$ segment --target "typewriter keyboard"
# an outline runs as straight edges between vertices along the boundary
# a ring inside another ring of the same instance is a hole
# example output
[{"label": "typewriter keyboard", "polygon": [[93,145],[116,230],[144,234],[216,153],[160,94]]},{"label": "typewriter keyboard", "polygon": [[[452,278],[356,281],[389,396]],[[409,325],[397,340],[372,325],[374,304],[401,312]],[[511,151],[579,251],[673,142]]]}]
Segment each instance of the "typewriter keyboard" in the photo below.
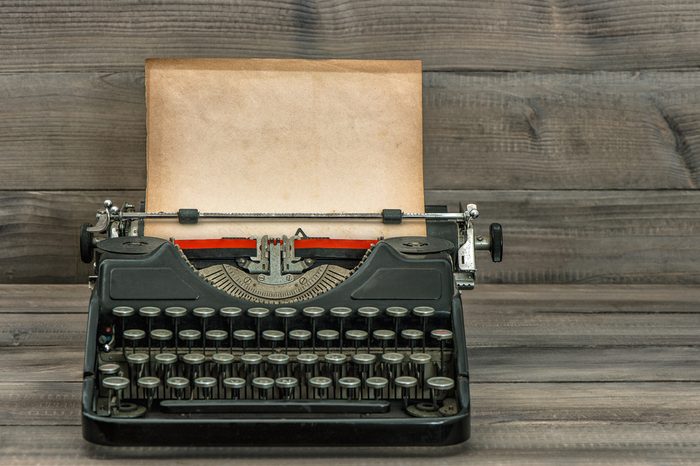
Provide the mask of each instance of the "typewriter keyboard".
[{"label": "typewriter keyboard", "polygon": [[109,310],[98,335],[97,381],[99,388],[94,410],[101,416],[129,418],[181,415],[232,415],[253,416],[291,413],[310,416],[323,414],[431,417],[449,416],[458,410],[455,394],[455,366],[453,361],[452,322],[449,311],[438,312],[433,307],[362,307],[354,309],[346,307],[277,307],[225,308],[141,307],[120,306]]}]

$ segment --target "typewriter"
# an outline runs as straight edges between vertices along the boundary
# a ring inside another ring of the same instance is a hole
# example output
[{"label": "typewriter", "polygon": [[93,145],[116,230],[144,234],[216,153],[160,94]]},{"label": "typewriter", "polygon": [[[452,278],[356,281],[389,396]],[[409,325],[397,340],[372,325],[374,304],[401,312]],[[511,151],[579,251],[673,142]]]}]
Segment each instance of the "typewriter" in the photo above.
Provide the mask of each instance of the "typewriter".
[{"label": "typewriter", "polygon": [[[391,208],[376,213],[286,214],[207,213],[192,209],[150,213],[127,203],[119,207],[107,200],[97,213],[95,225],[83,224],[80,235],[81,260],[93,264],[86,345],[82,405],[83,436],[91,442],[113,445],[442,445],[463,442],[470,436],[469,374],[460,291],[475,287],[475,250],[488,250],[494,262],[501,262],[503,245],[501,225],[491,223],[488,236],[475,235],[473,224],[479,213],[473,203],[453,213],[440,206],[427,207],[425,213],[407,213]],[[425,220],[428,236],[355,240],[308,237],[300,228],[292,236],[198,240],[170,240],[143,236],[144,221],[175,221],[191,225],[211,219],[237,221],[262,218],[348,220],[392,223]]]}]

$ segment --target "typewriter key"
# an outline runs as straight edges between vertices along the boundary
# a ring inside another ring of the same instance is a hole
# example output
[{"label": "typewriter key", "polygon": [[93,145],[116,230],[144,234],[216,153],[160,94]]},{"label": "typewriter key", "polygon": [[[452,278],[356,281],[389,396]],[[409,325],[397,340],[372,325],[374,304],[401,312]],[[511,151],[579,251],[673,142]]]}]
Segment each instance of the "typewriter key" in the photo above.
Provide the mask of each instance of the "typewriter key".
[{"label": "typewriter key", "polygon": [[383,353],[386,351],[387,342],[395,339],[395,332],[391,330],[380,329],[374,331],[372,336],[373,336],[375,340],[379,341]]},{"label": "typewriter key", "polygon": [[431,337],[439,341],[440,347],[440,371],[443,375],[445,372],[446,359],[445,356],[445,346],[446,342],[452,339],[453,335],[452,331],[444,329],[435,329],[431,331]]},{"label": "typewriter key", "polygon": [[402,338],[409,341],[410,348],[410,352],[413,353],[414,351],[416,341],[423,339],[423,332],[419,330],[413,329],[403,329],[401,333]]},{"label": "typewriter key", "polygon": [[170,388],[175,391],[175,397],[178,399],[182,399],[185,395],[185,390],[189,387],[190,383],[188,379],[183,377],[176,376],[174,377],[169,377],[166,381],[166,385]]},{"label": "typewriter key", "polygon": [[[159,353],[154,356],[155,363],[156,375],[164,380],[175,374],[173,368],[177,361],[177,357],[174,353],[162,352],[164,353]],[[165,391],[165,386],[162,390]]]},{"label": "typewriter key", "polygon": [[252,386],[258,389],[258,398],[265,400],[268,398],[268,393],[271,388],[273,388],[275,382],[272,378],[264,377],[257,377],[252,380]]},{"label": "typewriter key", "polygon": [[378,377],[370,377],[366,379],[365,383],[368,389],[368,391],[371,395],[373,399],[379,399],[383,398],[383,393],[384,389],[388,384],[388,380],[383,377]]},{"label": "typewriter key", "polygon": [[[180,318],[184,317],[187,313],[187,309],[183,307],[168,307],[164,310],[164,314],[172,319],[173,323],[173,331],[174,335],[179,335],[178,327]],[[174,342],[175,344],[175,354],[178,355],[179,354],[178,345],[178,338],[175,338]]]},{"label": "typewriter key", "polygon": [[136,353],[136,346],[137,342],[143,340],[145,337],[145,331],[138,329],[126,329],[122,334],[125,341],[131,341],[132,347],[132,353]]},{"label": "typewriter key", "polygon": [[289,320],[297,314],[297,309],[290,307],[279,307],[274,310],[275,315],[283,320],[284,332],[284,339],[285,353],[288,353],[289,347],[288,340],[289,324]]},{"label": "typewriter key", "polygon": [[237,400],[240,396],[240,390],[244,388],[247,382],[243,379],[238,377],[230,377],[223,380],[224,387],[229,388],[232,392],[232,399]]},{"label": "typewriter key", "polygon": [[433,409],[436,410],[438,409],[438,393],[443,397],[449,389],[450,391],[454,386],[454,380],[447,377],[439,376],[437,377],[432,377],[427,380],[427,385],[431,390]]},{"label": "typewriter key", "polygon": [[265,330],[262,334],[264,340],[270,343],[271,350],[274,351],[276,346],[276,343],[284,340],[286,335],[282,332],[277,330]]},{"label": "typewriter key", "polygon": [[332,342],[339,339],[339,335],[338,331],[330,329],[326,329],[317,331],[317,336],[318,340],[326,342],[326,348],[327,352],[331,352]]},{"label": "typewriter key", "polygon": [[140,377],[137,382],[138,386],[145,390],[147,401],[147,408],[150,409],[151,408],[153,399],[155,396],[156,391],[160,384],[160,380],[156,377],[148,376]]},{"label": "typewriter key", "polygon": [[235,340],[241,342],[241,348],[242,352],[245,352],[247,348],[247,342],[255,340],[255,332],[250,330],[240,329],[234,331],[233,335]]},{"label": "typewriter key", "polygon": [[416,389],[416,397],[418,397],[418,390],[424,386],[425,382],[425,377],[426,369],[427,365],[431,363],[432,359],[430,355],[426,353],[414,353],[409,355],[409,360],[414,369],[414,373],[419,381],[419,385]]},{"label": "typewriter key", "polygon": [[246,353],[241,356],[240,360],[243,365],[244,373],[244,377],[249,380],[252,377],[254,377],[260,374],[259,368],[264,358],[259,354],[255,353]]},{"label": "typewriter key", "polygon": [[395,328],[394,333],[395,351],[398,352],[398,339],[400,324],[400,319],[408,315],[408,309],[403,307],[394,306],[392,307],[388,307],[386,310],[387,315],[394,318]]},{"label": "typewriter key", "polygon": [[345,337],[349,340],[353,341],[354,345],[355,353],[357,353],[359,348],[360,344],[366,340],[368,340],[368,335],[366,331],[362,330],[349,330],[345,332]]},{"label": "typewriter key", "polygon": [[312,351],[315,352],[316,350],[316,338],[315,340],[316,332],[316,324],[317,318],[321,317],[325,313],[325,309],[321,307],[312,306],[303,308],[302,313],[306,316],[310,318],[312,330],[311,329],[312,343]]},{"label": "typewriter key", "polygon": [[342,367],[345,363],[347,359],[346,355],[341,353],[328,353],[324,355],[324,360],[328,366],[330,374],[332,375],[332,378],[334,390],[334,396],[337,397],[336,388],[337,390],[338,380],[342,372]]},{"label": "typewriter key", "polygon": [[[215,374],[218,380],[220,381],[225,378],[232,374],[232,370],[233,363],[235,359],[233,355],[229,353],[221,353],[217,352],[212,355],[212,361],[215,366]],[[218,393],[218,387],[217,390]]]},{"label": "typewriter key", "polygon": [[255,307],[248,309],[247,314],[255,319],[256,323],[256,330],[257,348],[259,352],[261,349],[261,327],[262,319],[268,316],[270,313],[269,309],[261,307]]},{"label": "typewriter key", "polygon": [[225,341],[228,337],[228,332],[221,330],[213,329],[206,332],[206,339],[213,342],[215,352],[218,352],[221,344],[221,342]]},{"label": "typewriter key", "polygon": [[401,393],[403,401],[403,408],[404,410],[408,408],[409,389],[416,387],[418,382],[416,378],[411,376],[401,376],[394,379],[394,384],[401,389]]},{"label": "typewriter key", "polygon": [[298,385],[298,379],[294,377],[289,377],[286,376],[275,379],[275,386],[282,390],[282,398],[285,400],[290,400],[294,395],[294,390]]},{"label": "typewriter key", "polygon": [[151,306],[148,306],[139,308],[139,315],[147,319],[148,351],[149,357],[151,353],[151,334],[153,319],[161,314],[161,309],[157,307]]},{"label": "typewriter key", "polygon": [[206,355],[206,340],[207,326],[207,322],[210,317],[214,316],[216,312],[213,308],[207,307],[198,307],[194,308],[192,312],[194,316],[199,317],[201,321],[201,334],[202,352]]},{"label": "typewriter key", "polygon": [[356,375],[360,375],[361,380],[364,382],[368,377],[373,375],[371,370],[376,362],[376,357],[374,354],[366,353],[361,353],[359,354],[354,354],[352,357],[352,361],[355,365],[357,370]]},{"label": "typewriter key", "polygon": [[308,382],[309,386],[313,389],[317,398],[323,399],[327,398],[327,389],[331,386],[333,382],[330,378],[322,376],[318,376],[316,377],[312,377]]},{"label": "typewriter key", "polygon": [[201,332],[197,330],[191,329],[186,329],[180,331],[178,335],[180,339],[186,342],[188,349],[188,353],[192,353],[192,347],[195,341],[199,340],[201,336]]},{"label": "typewriter key", "polygon": [[206,359],[204,355],[200,353],[188,353],[182,356],[182,360],[188,367],[187,375],[191,379],[195,379],[203,374],[203,364],[205,363]]},{"label": "typewriter key", "polygon": [[210,399],[212,395],[212,389],[217,385],[217,381],[214,377],[203,376],[195,379],[194,384],[198,391],[199,398]]},{"label": "typewriter key", "polygon": [[234,319],[242,315],[242,309],[238,307],[224,307],[219,310],[220,315],[228,320],[229,326],[229,335],[230,351],[233,352],[233,347]]},{"label": "typewriter key", "polygon": [[[319,359],[318,355],[314,353],[301,353],[297,355],[296,360],[299,364],[300,374],[300,378],[303,384],[307,380],[314,376],[316,372],[316,367],[318,363]],[[307,388],[307,397],[309,394]]]},{"label": "typewriter key", "polygon": [[[143,376],[144,376],[144,370],[150,358],[147,353],[136,352],[138,353],[133,353],[127,354],[127,360],[129,372],[129,379],[134,382]],[[132,396],[131,386],[129,386],[129,395]]]},{"label": "typewriter key", "polygon": [[120,306],[113,308],[112,313],[116,318],[117,317],[120,323],[120,334],[122,341],[120,342],[122,345],[122,353],[125,358],[126,353],[125,348],[126,346],[124,337],[125,327],[125,321],[126,317],[130,317],[135,314],[135,310],[133,307],[125,306]]},{"label": "typewriter key", "polygon": [[[384,373],[387,377],[391,385],[393,385],[393,381],[398,375],[400,371],[400,367],[404,360],[403,354],[394,352],[389,352],[381,354],[381,360],[384,366]],[[397,390],[394,390],[395,395]]]},{"label": "typewriter key", "polygon": [[343,352],[343,346],[344,324],[344,320],[352,314],[352,309],[348,307],[332,307],[330,311],[331,316],[338,318],[339,324],[338,332],[340,337],[340,352]]},{"label": "typewriter key", "polygon": [[267,363],[271,366],[273,377],[281,377],[286,376],[287,369],[289,361],[289,357],[287,354],[279,353],[274,353],[267,356]]},{"label": "typewriter key", "polygon": [[120,371],[120,367],[118,364],[112,363],[106,363],[99,366],[98,370],[101,375],[106,376],[118,375]]},{"label": "typewriter key", "polygon": [[361,379],[354,377],[343,377],[338,380],[338,384],[341,388],[345,390],[347,400],[357,399],[359,390],[357,390],[361,385]]},{"label": "typewriter key", "polygon": [[112,397],[116,394],[116,409],[118,412],[121,408],[122,391],[130,385],[130,380],[124,377],[112,376],[105,378],[102,382],[102,386],[109,391],[108,408],[108,412],[113,413]]},{"label": "typewriter key", "polygon": [[299,351],[302,352],[303,342],[311,339],[311,332],[307,330],[303,329],[298,329],[289,331],[289,336],[291,340],[297,341]]},{"label": "typewriter key", "polygon": [[421,321],[423,336],[422,340],[423,346],[423,352],[426,352],[427,344],[426,346],[427,323],[428,317],[432,317],[435,313],[435,309],[433,307],[425,306],[418,306],[413,309],[413,314],[420,317]]},{"label": "typewriter key", "polygon": [[151,339],[157,341],[159,345],[159,353],[163,353],[165,342],[172,340],[173,335],[172,331],[165,329],[155,329],[151,331]]},{"label": "typewriter key", "polygon": [[367,351],[369,352],[371,349],[371,341],[369,337],[372,333],[372,319],[379,315],[379,309],[375,307],[361,307],[357,310],[359,315],[366,318],[367,324],[367,336],[368,334],[367,343]]}]

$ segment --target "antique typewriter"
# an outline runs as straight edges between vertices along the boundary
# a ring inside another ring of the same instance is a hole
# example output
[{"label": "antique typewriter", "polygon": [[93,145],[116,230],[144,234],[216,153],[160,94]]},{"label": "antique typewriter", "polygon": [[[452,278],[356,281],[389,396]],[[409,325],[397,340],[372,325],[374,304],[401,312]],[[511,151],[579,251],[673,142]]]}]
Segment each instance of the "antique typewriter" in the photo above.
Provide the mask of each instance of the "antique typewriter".
[{"label": "antique typewriter", "polygon": [[[502,226],[491,223],[488,236],[475,235],[473,224],[479,213],[472,203],[454,214],[439,206],[427,207],[425,213],[406,213],[392,208],[376,213],[321,214],[264,214],[208,213],[192,209],[152,213],[128,204],[119,207],[106,200],[94,225],[84,224],[80,236],[80,259],[94,265],[87,331],[82,406],[83,436],[91,442],[116,445],[331,445],[430,445],[459,443],[470,435],[469,375],[460,290],[474,288],[476,250],[490,250],[493,261],[502,261]],[[169,240],[143,236],[143,221],[175,221],[189,225],[213,219],[237,221],[262,218],[347,220],[398,223],[423,219],[427,225],[427,236],[351,240],[307,237],[301,229],[289,237],[228,238],[208,240]]]}]

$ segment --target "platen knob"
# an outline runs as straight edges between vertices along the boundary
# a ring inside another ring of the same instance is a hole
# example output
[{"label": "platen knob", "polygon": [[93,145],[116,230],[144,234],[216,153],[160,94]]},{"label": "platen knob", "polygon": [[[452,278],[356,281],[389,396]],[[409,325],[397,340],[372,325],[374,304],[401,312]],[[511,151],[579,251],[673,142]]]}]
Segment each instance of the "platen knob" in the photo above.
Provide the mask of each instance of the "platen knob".
[{"label": "platen knob", "polygon": [[88,228],[92,226],[91,224],[85,223],[81,225],[80,232],[80,255],[82,262],[87,263],[91,263],[93,259],[94,255],[94,250],[93,233],[88,231]]},{"label": "platen knob", "polygon": [[490,251],[493,262],[501,262],[503,254],[503,229],[501,224],[495,223],[491,223],[490,226]]}]

